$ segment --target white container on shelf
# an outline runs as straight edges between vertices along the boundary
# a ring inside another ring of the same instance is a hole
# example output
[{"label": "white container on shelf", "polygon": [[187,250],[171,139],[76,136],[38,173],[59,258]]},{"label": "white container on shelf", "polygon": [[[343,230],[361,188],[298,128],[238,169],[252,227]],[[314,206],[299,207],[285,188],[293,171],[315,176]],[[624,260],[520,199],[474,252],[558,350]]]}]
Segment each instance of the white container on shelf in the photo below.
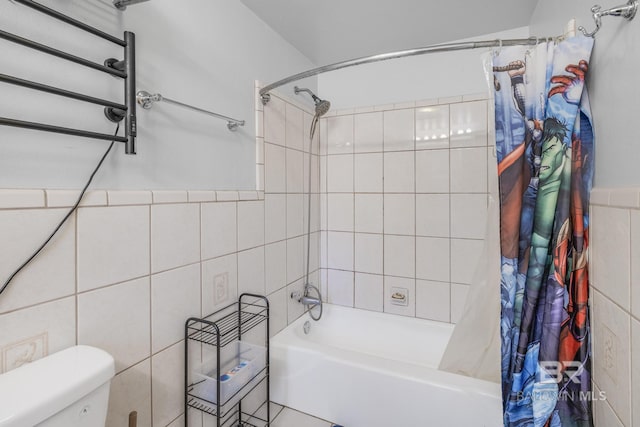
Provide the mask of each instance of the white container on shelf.
[{"label": "white container on shelf", "polygon": [[221,360],[221,374],[218,375],[215,357],[194,367],[195,383],[192,393],[202,399],[214,404],[218,403],[216,378],[219,378],[220,386],[221,405],[225,405],[231,401],[236,401],[244,397],[238,391],[247,384],[259,373],[265,368],[266,360],[266,348],[241,341],[235,341],[229,345],[236,350],[233,356],[226,360]]}]

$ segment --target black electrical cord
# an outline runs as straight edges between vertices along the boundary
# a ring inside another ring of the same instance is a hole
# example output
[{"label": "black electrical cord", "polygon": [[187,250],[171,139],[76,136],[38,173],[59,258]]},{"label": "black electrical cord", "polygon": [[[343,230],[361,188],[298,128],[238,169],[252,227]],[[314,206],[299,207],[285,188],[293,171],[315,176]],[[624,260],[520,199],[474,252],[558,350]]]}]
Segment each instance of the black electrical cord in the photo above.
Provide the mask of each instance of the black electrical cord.
[{"label": "black electrical cord", "polygon": [[[13,272],[0,288],[0,295],[5,290],[15,277],[18,274],[34,259],[36,258],[52,239],[78,207],[89,186],[109,153],[112,149],[115,143],[115,139],[111,141],[111,143],[93,171],[81,192],[76,202],[60,222],[49,236],[33,254],[21,265]],[[121,124],[117,124],[114,135],[114,139],[117,135]]]}]

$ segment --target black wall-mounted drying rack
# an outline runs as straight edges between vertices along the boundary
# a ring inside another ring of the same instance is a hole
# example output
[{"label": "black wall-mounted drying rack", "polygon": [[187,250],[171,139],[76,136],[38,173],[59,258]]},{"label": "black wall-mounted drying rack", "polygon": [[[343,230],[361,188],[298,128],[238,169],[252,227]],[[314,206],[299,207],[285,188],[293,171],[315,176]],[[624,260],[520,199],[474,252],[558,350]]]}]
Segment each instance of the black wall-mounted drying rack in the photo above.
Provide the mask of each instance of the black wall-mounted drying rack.
[{"label": "black wall-mounted drying rack", "polygon": [[128,31],[124,32],[124,40],[120,39],[31,0],[13,0],[16,2],[101,38],[124,48],[124,59],[120,60],[112,58],[106,59],[102,65],[54,48],[32,41],[4,31],[0,30],[0,38],[4,39],[17,44],[123,79],[124,83],[124,104],[118,103],[15,77],[0,73],[0,81],[19,86],[103,106],[106,117],[113,122],[119,122],[125,119],[125,136],[116,136],[88,131],[45,124],[0,117],[0,125],[23,128],[103,140],[113,140],[125,143],[125,154],[136,154],[136,148],[135,139],[137,134],[136,113],[135,54],[135,34]]}]

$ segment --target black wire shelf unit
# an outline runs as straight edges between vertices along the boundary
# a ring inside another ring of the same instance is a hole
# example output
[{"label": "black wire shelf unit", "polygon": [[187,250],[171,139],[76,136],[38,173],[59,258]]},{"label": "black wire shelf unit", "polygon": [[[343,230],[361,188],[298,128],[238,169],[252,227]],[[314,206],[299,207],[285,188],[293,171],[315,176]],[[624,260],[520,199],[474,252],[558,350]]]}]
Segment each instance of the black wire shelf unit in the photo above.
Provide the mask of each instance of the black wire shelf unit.
[{"label": "black wire shelf unit", "polygon": [[115,123],[125,120],[124,136],[117,136],[89,131],[3,117],[0,117],[0,125],[43,131],[102,140],[115,141],[125,143],[125,154],[136,154],[136,139],[137,133],[136,104],[135,37],[134,32],[124,31],[124,38],[120,39],[32,0],[14,0],[14,1],[53,18],[115,44],[123,48],[123,59],[108,58],[101,64],[85,59],[46,45],[19,36],[0,29],[0,37],[10,42],[102,72],[123,80],[124,84],[124,104],[91,96],[0,73],[0,82],[6,83],[89,103],[104,106],[104,115],[111,121]]},{"label": "black wire shelf unit", "polygon": [[[185,370],[184,374],[185,394],[185,425],[188,425],[189,407],[212,416],[216,419],[216,427],[266,427],[270,425],[269,334],[269,303],[267,297],[244,292],[237,301],[203,318],[190,317],[185,323]],[[257,350],[257,360],[253,361],[254,369],[238,388],[225,393],[221,381],[222,374],[230,366],[238,366],[240,359],[239,349],[236,353],[234,346],[246,345],[243,339],[252,330],[253,342],[259,336],[260,346],[250,345]],[[198,349],[203,359],[214,356],[207,364],[212,373],[206,376],[194,372],[194,363],[190,363],[190,356]],[[257,404],[255,393],[260,385],[265,388],[264,396],[259,396]],[[253,402],[243,406],[243,401],[251,393]],[[224,361],[231,355],[231,364]],[[263,344],[261,330],[264,334]]]}]

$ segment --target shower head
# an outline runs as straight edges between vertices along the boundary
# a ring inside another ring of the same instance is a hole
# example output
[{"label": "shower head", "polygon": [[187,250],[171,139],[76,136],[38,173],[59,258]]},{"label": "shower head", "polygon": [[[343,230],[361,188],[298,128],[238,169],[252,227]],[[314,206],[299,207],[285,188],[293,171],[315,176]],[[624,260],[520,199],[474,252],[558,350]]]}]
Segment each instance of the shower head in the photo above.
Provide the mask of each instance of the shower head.
[{"label": "shower head", "polygon": [[325,114],[329,111],[331,104],[328,100],[323,100],[318,97],[310,90],[306,88],[300,88],[297,86],[295,86],[294,89],[295,94],[299,94],[301,92],[306,92],[310,94],[315,104],[316,115],[321,116]]}]

